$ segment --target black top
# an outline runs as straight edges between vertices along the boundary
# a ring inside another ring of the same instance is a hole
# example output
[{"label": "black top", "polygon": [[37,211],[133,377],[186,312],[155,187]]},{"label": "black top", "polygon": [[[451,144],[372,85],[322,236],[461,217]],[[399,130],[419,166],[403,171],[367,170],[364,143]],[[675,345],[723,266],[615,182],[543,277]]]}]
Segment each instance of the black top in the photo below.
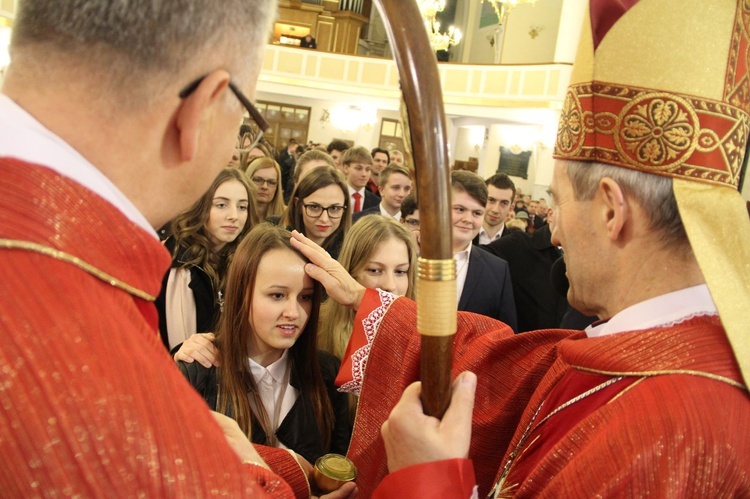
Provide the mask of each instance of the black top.
[{"label": "black top", "polygon": [[519,332],[558,327],[567,308],[567,301],[554,290],[550,277],[551,266],[561,255],[560,250],[551,243],[551,234],[549,225],[544,225],[530,235],[522,231],[505,228],[508,235],[481,247],[507,261],[510,271],[517,313]]},{"label": "black top", "polygon": [[[213,283],[209,275],[199,266],[189,266],[190,278],[189,286],[194,296],[196,309],[196,333],[214,332],[220,309],[218,301],[218,296],[214,289]],[[156,306],[159,317],[159,329],[162,342],[168,350],[169,344],[166,317],[166,291],[170,270],[184,266],[183,251],[174,258],[170,267],[163,279],[161,290],[155,301]],[[175,240],[170,236],[164,243],[171,255],[174,251]]]},{"label": "black top", "polygon": [[[318,351],[318,359],[321,372],[334,413],[334,425],[331,435],[331,443],[329,448],[323,448],[322,442],[314,412],[305,395],[306,387],[293,365],[290,377],[290,385],[297,389],[300,393],[292,408],[281,423],[275,434],[280,442],[312,463],[323,455],[330,452],[345,455],[348,449],[352,429],[350,423],[348,401],[346,394],[337,391],[334,382],[341,363],[337,358],[325,351]],[[189,363],[178,361],[178,367],[198,393],[205,399],[212,411],[217,409],[218,384],[215,366],[207,369],[197,362]],[[260,426],[253,423],[251,430],[251,441],[256,444],[266,444],[268,438]],[[225,415],[233,417],[230,409]]]},{"label": "black top", "polygon": [[458,311],[465,311],[484,315],[506,323],[517,333],[517,315],[511,279],[507,262],[477,246],[473,246],[470,253],[464,286],[462,290],[458,306]]}]

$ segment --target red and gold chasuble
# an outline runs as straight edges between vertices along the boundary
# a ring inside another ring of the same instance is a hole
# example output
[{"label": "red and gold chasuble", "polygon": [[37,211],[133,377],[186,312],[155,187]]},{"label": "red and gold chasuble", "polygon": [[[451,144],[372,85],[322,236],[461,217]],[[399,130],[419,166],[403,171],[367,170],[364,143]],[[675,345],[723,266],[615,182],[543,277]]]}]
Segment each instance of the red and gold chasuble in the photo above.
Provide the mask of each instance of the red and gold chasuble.
[{"label": "red and gold chasuble", "polygon": [[[415,328],[415,305],[403,297],[373,310],[370,305],[379,301],[376,292],[369,290],[357,315],[350,351],[361,350],[366,342],[362,323],[375,318],[377,333],[371,342],[349,456],[361,470],[357,482],[366,497],[414,497],[430,491],[449,491],[468,498],[476,482],[479,496],[556,497],[588,497],[598,495],[705,497],[750,494],[750,402],[718,317],[697,317],[671,327],[588,338],[580,332],[550,330],[513,335],[505,325],[480,316],[460,313],[454,349],[454,375],[468,369],[479,374],[469,457],[473,463],[477,482],[464,460],[425,464],[387,475],[385,452],[378,430],[406,386],[418,378],[419,336]],[[345,381],[344,365],[338,381]]]},{"label": "red and gold chasuble", "polygon": [[[116,208],[84,187],[48,169],[4,157],[0,161],[0,302],[3,339],[0,343],[0,488],[5,496],[22,497],[44,495],[152,497],[225,495],[255,497],[292,497],[292,492],[282,479],[262,467],[242,464],[227,444],[223,433],[212,419],[203,400],[189,386],[158,339],[153,301],[171,259],[158,240],[124,217]],[[285,450],[265,449],[264,458],[279,471],[300,469]],[[305,478],[298,474],[300,489],[307,493]]]}]

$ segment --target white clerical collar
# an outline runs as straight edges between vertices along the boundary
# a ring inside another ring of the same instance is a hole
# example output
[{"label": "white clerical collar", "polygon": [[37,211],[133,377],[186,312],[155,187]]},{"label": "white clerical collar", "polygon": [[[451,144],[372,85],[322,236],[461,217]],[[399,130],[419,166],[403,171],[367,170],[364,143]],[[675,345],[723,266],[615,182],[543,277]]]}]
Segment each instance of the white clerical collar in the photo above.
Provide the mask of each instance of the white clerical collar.
[{"label": "white clerical collar", "polygon": [[141,227],[156,238],[156,232],[140,211],[136,207],[102,172],[88,161],[75,149],[47,128],[6,95],[0,93],[0,157],[10,157],[46,167],[70,179],[92,191],[113,205],[130,220]]},{"label": "white clerical collar", "polygon": [[265,367],[255,361],[251,358],[248,358],[253,378],[260,381],[267,372],[273,379],[273,380],[279,383],[283,382],[288,360],[288,349],[285,349],[281,357],[276,361]]},{"label": "white clerical collar", "polygon": [[652,298],[629,307],[617,314],[605,323],[594,326],[589,326],[586,330],[587,337],[597,337],[622,332],[633,331],[657,327],[665,327],[674,325],[698,316],[719,315],[706,284],[701,284]]}]

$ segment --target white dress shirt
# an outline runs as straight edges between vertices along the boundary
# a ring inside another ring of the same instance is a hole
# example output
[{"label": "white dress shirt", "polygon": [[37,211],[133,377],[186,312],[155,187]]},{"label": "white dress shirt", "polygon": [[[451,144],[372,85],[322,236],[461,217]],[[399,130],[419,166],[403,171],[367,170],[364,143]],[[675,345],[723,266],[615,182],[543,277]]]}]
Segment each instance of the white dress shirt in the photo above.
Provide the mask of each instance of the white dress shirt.
[{"label": "white dress shirt", "polygon": [[379,208],[380,212],[383,216],[390,217],[394,219],[398,222],[400,222],[401,218],[401,213],[400,209],[395,215],[392,215],[386,211],[384,207],[383,202],[379,203]]},{"label": "white dress shirt", "polygon": [[[288,363],[288,350],[285,350],[281,357],[276,361],[267,367],[261,365],[251,359],[248,359],[252,374],[259,392],[260,397],[269,420],[273,425],[273,419],[279,396],[282,390],[285,375]],[[282,401],[278,420],[273,430],[275,432],[288,414],[293,406],[299,394],[298,390],[293,387],[287,382],[285,393]],[[286,448],[280,441],[277,447],[282,448]]]},{"label": "white dress shirt", "polygon": [[454,256],[456,263],[456,288],[457,296],[456,300],[457,306],[460,301],[461,295],[466,281],[471,250],[473,245],[470,243],[466,249],[455,254]]},{"label": "white dress shirt", "polygon": [[488,234],[483,225],[479,228],[479,244],[482,245],[489,244],[494,241],[500,239],[506,226],[503,224],[498,232],[494,236],[490,238]]},{"label": "white dress shirt", "polygon": [[33,117],[6,95],[0,93],[0,157],[11,157],[30,163],[46,167],[76,182],[92,191],[116,207],[127,218],[141,227],[156,238],[157,234],[154,229],[131,201],[98,169],[72,147]]},{"label": "white dress shirt", "polygon": [[672,326],[698,316],[704,316],[719,315],[706,284],[701,284],[659,296],[631,306],[621,311],[605,323],[594,326],[589,326],[586,330],[587,337],[598,337],[623,332],[640,330],[650,328]]}]

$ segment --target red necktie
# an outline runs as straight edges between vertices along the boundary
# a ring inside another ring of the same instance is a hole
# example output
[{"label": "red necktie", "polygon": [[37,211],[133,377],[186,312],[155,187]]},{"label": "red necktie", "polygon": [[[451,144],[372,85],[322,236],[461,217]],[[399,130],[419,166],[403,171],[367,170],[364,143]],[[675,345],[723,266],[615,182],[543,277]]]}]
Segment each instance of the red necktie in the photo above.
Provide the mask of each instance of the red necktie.
[{"label": "red necktie", "polygon": [[353,212],[354,213],[361,211],[361,201],[362,195],[358,192],[352,193],[355,200]]}]

